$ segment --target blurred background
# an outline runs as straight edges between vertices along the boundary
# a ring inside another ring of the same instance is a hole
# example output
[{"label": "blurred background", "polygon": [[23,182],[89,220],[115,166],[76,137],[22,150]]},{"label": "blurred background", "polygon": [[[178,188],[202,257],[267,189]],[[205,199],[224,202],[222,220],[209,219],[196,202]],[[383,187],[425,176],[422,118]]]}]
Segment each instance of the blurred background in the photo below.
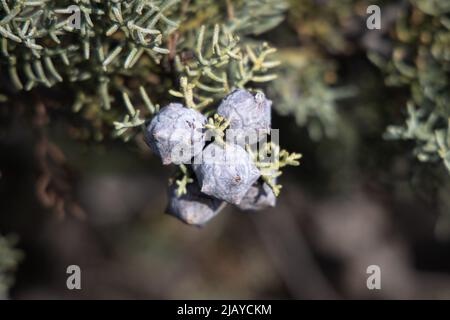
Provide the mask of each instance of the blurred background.
[{"label": "blurred background", "polygon": [[[251,39],[268,41],[278,49],[277,57],[282,62],[277,79],[265,89],[274,104],[273,127],[280,129],[280,143],[283,148],[304,154],[300,166],[287,169],[280,180],[284,186],[276,207],[260,212],[243,212],[230,206],[203,228],[190,227],[165,213],[168,179],[176,168],[166,167],[144,147],[141,135],[132,143],[126,144],[116,139],[80,142],[74,138],[67,112],[55,112],[50,118],[45,108],[38,106],[27,116],[27,106],[0,109],[0,235],[0,297],[16,299],[408,299],[450,299],[450,178],[442,161],[422,161],[416,152],[419,138],[387,137],[388,126],[403,126],[407,116],[406,105],[424,84],[415,77],[400,78],[399,71],[381,67],[375,62],[383,59],[396,65],[407,60],[411,68],[419,68],[422,64],[410,56],[427,47],[427,42],[406,41],[401,29],[431,31],[436,19],[447,18],[450,11],[448,1],[360,1],[292,0],[276,27]],[[366,7],[373,2],[382,7],[382,30],[368,30]],[[79,264],[82,274],[82,290],[67,290],[66,267]],[[381,290],[367,290],[368,265],[378,265],[381,269]],[[437,68],[448,79],[448,55],[444,55],[444,63]],[[447,40],[439,40],[445,50],[450,50]]]}]

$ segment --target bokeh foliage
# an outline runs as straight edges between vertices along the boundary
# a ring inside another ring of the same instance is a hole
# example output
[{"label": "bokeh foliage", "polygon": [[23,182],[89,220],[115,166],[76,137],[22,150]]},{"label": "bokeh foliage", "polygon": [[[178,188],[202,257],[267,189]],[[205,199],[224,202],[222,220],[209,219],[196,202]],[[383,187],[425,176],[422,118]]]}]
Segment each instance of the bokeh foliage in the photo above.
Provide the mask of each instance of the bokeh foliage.
[{"label": "bokeh foliage", "polygon": [[450,1],[423,1],[411,1],[411,5],[399,16],[394,34],[392,55],[388,60],[372,53],[372,60],[378,64],[387,75],[386,83],[391,86],[408,87],[410,94],[407,104],[407,118],[404,125],[393,125],[387,128],[386,137],[390,139],[397,139],[412,140],[415,144],[414,153],[419,161],[430,162],[442,161],[450,173],[449,132],[450,104],[450,21],[448,15],[450,11]]},{"label": "bokeh foliage", "polygon": [[22,258],[22,252],[14,248],[17,242],[16,237],[5,237],[0,235],[0,299],[6,299],[8,295],[8,289],[13,285],[14,281],[13,274],[17,267],[19,262]]}]

